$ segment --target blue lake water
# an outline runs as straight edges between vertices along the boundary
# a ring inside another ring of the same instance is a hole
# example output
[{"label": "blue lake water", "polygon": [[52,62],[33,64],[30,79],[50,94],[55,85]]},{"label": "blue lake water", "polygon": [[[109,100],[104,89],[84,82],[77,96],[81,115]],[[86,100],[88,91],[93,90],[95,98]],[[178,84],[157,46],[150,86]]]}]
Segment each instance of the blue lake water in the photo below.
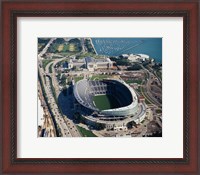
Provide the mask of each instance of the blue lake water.
[{"label": "blue lake water", "polygon": [[146,54],[150,56],[150,58],[154,58],[156,61],[161,63],[162,61],[162,38],[92,38],[92,41],[97,53],[100,55],[114,56],[118,56],[122,54]]}]

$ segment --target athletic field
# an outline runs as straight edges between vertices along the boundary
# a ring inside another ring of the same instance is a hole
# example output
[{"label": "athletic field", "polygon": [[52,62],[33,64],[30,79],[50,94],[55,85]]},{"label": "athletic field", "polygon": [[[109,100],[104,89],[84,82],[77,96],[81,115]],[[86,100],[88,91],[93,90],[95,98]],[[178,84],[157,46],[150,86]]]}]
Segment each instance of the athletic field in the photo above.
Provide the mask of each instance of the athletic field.
[{"label": "athletic field", "polygon": [[101,110],[112,109],[121,107],[120,106],[120,105],[116,98],[114,96],[110,95],[96,95],[98,96],[94,96],[93,99],[94,102],[97,108]]}]

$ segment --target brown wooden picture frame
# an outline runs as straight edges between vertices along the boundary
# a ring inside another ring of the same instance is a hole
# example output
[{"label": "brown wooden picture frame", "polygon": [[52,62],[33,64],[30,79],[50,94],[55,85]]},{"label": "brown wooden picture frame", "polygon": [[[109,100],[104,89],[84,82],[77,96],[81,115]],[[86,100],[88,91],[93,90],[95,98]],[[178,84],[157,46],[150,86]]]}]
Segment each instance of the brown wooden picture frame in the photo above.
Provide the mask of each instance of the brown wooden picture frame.
[{"label": "brown wooden picture frame", "polygon": [[[2,160],[3,164],[2,173],[113,173],[166,173],[170,173],[199,174],[198,149],[199,145],[198,141],[199,135],[198,116],[198,94],[198,70],[199,66],[198,59],[198,31],[199,19],[198,15],[199,9],[199,1],[156,1],[104,1],[100,2],[80,1],[49,1],[2,1],[2,46],[1,69],[2,95],[1,101],[2,113],[2,124],[1,128],[2,142]],[[183,104],[184,108],[183,115],[184,124],[183,128],[184,142],[184,158],[163,158],[117,158],[119,159],[110,158],[106,159],[102,158],[70,158],[66,159],[52,158],[17,158],[17,68],[17,17],[43,17],[45,16],[52,17],[62,17],[66,16],[75,17],[92,17],[90,16],[100,17],[183,17],[184,21],[184,47],[184,64],[183,66],[184,70],[183,74],[184,78],[183,91],[184,100]]]}]

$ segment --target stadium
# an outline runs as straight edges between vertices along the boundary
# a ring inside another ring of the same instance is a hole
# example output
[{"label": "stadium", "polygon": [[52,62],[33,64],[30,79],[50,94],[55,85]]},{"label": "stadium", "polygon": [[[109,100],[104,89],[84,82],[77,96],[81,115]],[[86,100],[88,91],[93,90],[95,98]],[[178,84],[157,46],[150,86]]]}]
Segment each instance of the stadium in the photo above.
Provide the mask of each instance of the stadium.
[{"label": "stadium", "polygon": [[[96,80],[91,80],[83,79],[74,84],[73,92],[76,101],[78,105],[85,114],[84,116],[88,121],[96,123],[96,122],[105,124],[111,128],[117,124],[121,126],[127,125],[126,124],[131,121],[135,121],[137,123],[141,122],[144,118],[145,114],[145,109],[144,105],[138,103],[138,99],[136,94],[134,90],[127,84],[124,81],[112,79]],[[86,115],[89,114],[91,115]]]},{"label": "stadium", "polygon": [[[79,103],[85,107],[97,112],[102,115],[109,116],[117,116],[132,115],[136,112],[138,103],[137,101],[137,97],[135,93],[132,88],[131,88],[123,82],[121,82],[118,80],[110,80],[92,81],[84,79],[82,80],[77,82],[74,87],[74,95],[76,99]],[[110,109],[106,109],[110,107]],[[107,103],[105,102],[108,101]]]}]

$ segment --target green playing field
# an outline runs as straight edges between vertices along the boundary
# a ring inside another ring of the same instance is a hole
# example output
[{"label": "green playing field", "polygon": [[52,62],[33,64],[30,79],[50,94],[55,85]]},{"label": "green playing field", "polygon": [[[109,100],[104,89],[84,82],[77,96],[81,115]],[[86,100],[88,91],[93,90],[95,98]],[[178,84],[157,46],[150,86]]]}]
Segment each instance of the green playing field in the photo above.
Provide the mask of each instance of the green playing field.
[{"label": "green playing field", "polygon": [[98,95],[96,96],[95,97],[94,95],[93,100],[97,108],[101,110],[112,109],[120,107],[120,105],[116,98],[114,96],[110,95]]}]

